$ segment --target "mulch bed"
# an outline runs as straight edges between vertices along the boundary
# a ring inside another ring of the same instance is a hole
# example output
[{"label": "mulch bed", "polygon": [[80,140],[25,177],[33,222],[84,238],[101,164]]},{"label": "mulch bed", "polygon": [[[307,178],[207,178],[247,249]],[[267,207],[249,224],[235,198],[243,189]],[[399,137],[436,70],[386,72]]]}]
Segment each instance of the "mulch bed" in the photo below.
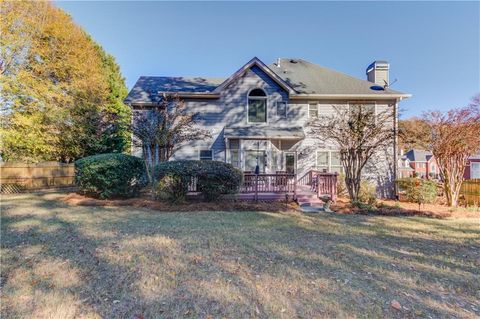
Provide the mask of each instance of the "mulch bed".
[{"label": "mulch bed", "polygon": [[297,203],[292,201],[287,203],[284,201],[258,201],[258,202],[242,200],[223,200],[212,202],[203,202],[199,200],[191,199],[184,203],[178,204],[173,204],[151,199],[146,196],[137,198],[123,199],[113,199],[103,200],[89,197],[76,193],[70,193],[60,200],[71,205],[88,206],[127,206],[148,208],[153,210],[169,212],[174,211],[258,211],[277,212],[300,211]]},{"label": "mulch bed", "polygon": [[[190,199],[186,202],[181,204],[172,204],[152,199],[145,195],[138,198],[122,199],[113,199],[103,200],[89,197],[76,193],[69,193],[60,200],[71,205],[88,206],[126,206],[147,208],[158,211],[170,212],[175,211],[255,211],[278,212],[300,212],[299,205],[295,202],[291,201],[287,203],[284,201],[260,201],[256,202],[247,200],[239,200],[225,199],[213,202],[204,202],[197,199]],[[418,210],[418,205],[414,203],[402,202],[396,202],[392,200],[379,200],[375,208],[369,209],[363,209],[352,206],[348,198],[339,198],[336,202],[332,204],[331,208],[335,213],[346,214],[376,215],[387,216],[418,216],[434,218],[480,218],[480,210],[468,209],[462,208],[452,209],[446,206],[438,204],[428,204],[422,205],[421,210]]]},{"label": "mulch bed", "polygon": [[418,216],[443,219],[441,218],[480,218],[480,210],[468,209],[461,207],[455,209],[439,204],[423,204],[419,210],[418,204],[406,202],[398,202],[391,200],[379,200],[376,206],[372,209],[361,209],[357,207],[352,207],[348,198],[339,198],[330,208],[337,213],[348,214],[377,215],[386,216]]}]

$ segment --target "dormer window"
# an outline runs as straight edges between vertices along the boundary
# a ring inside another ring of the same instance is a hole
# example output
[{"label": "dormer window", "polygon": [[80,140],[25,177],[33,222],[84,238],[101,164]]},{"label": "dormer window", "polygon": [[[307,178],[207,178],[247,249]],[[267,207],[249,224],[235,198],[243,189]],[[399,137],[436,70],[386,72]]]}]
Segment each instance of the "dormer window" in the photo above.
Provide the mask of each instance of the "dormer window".
[{"label": "dormer window", "polygon": [[248,122],[253,123],[265,123],[267,120],[267,97],[266,92],[261,89],[257,88],[249,92],[248,97]]}]

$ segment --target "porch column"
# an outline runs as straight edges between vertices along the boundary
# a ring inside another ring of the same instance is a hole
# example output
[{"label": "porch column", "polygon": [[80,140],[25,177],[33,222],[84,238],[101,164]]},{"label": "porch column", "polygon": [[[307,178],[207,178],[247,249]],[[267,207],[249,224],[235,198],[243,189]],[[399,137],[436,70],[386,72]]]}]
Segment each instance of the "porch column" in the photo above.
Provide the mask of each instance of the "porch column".
[{"label": "porch column", "polygon": [[243,145],[243,140],[241,139],[239,139],[239,144],[238,149],[239,147],[239,153],[240,169],[243,171],[245,171],[244,162],[244,154]]},{"label": "porch column", "polygon": [[229,150],[229,142],[228,138],[225,138],[225,162],[227,163],[231,163],[231,158]]}]

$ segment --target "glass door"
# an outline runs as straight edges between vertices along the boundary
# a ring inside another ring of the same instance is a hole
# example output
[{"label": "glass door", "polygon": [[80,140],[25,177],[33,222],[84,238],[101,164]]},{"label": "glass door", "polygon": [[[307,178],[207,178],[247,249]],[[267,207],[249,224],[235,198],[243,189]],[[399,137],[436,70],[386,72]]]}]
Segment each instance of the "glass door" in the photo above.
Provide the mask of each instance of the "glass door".
[{"label": "glass door", "polygon": [[296,158],[295,153],[285,153],[285,171],[289,174],[294,174],[296,171]]}]

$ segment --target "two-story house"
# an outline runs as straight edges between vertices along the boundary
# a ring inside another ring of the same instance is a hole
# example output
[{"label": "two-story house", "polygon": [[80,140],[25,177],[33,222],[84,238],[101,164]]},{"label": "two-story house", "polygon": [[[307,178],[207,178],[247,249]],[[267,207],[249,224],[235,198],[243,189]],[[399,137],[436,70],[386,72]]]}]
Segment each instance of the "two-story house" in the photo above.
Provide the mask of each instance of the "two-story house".
[{"label": "two-story house", "polygon": [[402,164],[399,165],[399,169],[401,177],[410,177],[431,178],[438,178],[440,173],[437,162],[434,155],[429,151],[412,149],[400,157],[400,161],[406,164],[411,169],[404,168]]},{"label": "two-story house", "polygon": [[[376,61],[368,66],[366,73],[367,79],[363,80],[299,59],[278,59],[275,63],[267,65],[257,58],[253,58],[228,78],[141,76],[125,100],[134,110],[146,111],[158,102],[163,93],[178,94],[192,111],[199,113],[198,125],[210,131],[213,138],[185,143],[174,155],[172,159],[193,159],[226,161],[245,171],[254,171],[258,162],[261,172],[274,173],[279,171],[294,172],[299,178],[313,169],[342,172],[338,147],[321,138],[310,136],[306,124],[309,119],[334,113],[334,107],[354,107],[359,104],[368,105],[376,112],[390,110],[395,118],[390,125],[396,132],[396,116],[399,102],[411,95],[389,89],[389,63],[382,61]],[[391,140],[391,146],[372,159],[365,171],[367,176],[379,184],[379,194],[385,196],[391,195],[393,181],[396,175],[396,138]],[[138,149],[132,149],[133,154],[141,155]]]}]

